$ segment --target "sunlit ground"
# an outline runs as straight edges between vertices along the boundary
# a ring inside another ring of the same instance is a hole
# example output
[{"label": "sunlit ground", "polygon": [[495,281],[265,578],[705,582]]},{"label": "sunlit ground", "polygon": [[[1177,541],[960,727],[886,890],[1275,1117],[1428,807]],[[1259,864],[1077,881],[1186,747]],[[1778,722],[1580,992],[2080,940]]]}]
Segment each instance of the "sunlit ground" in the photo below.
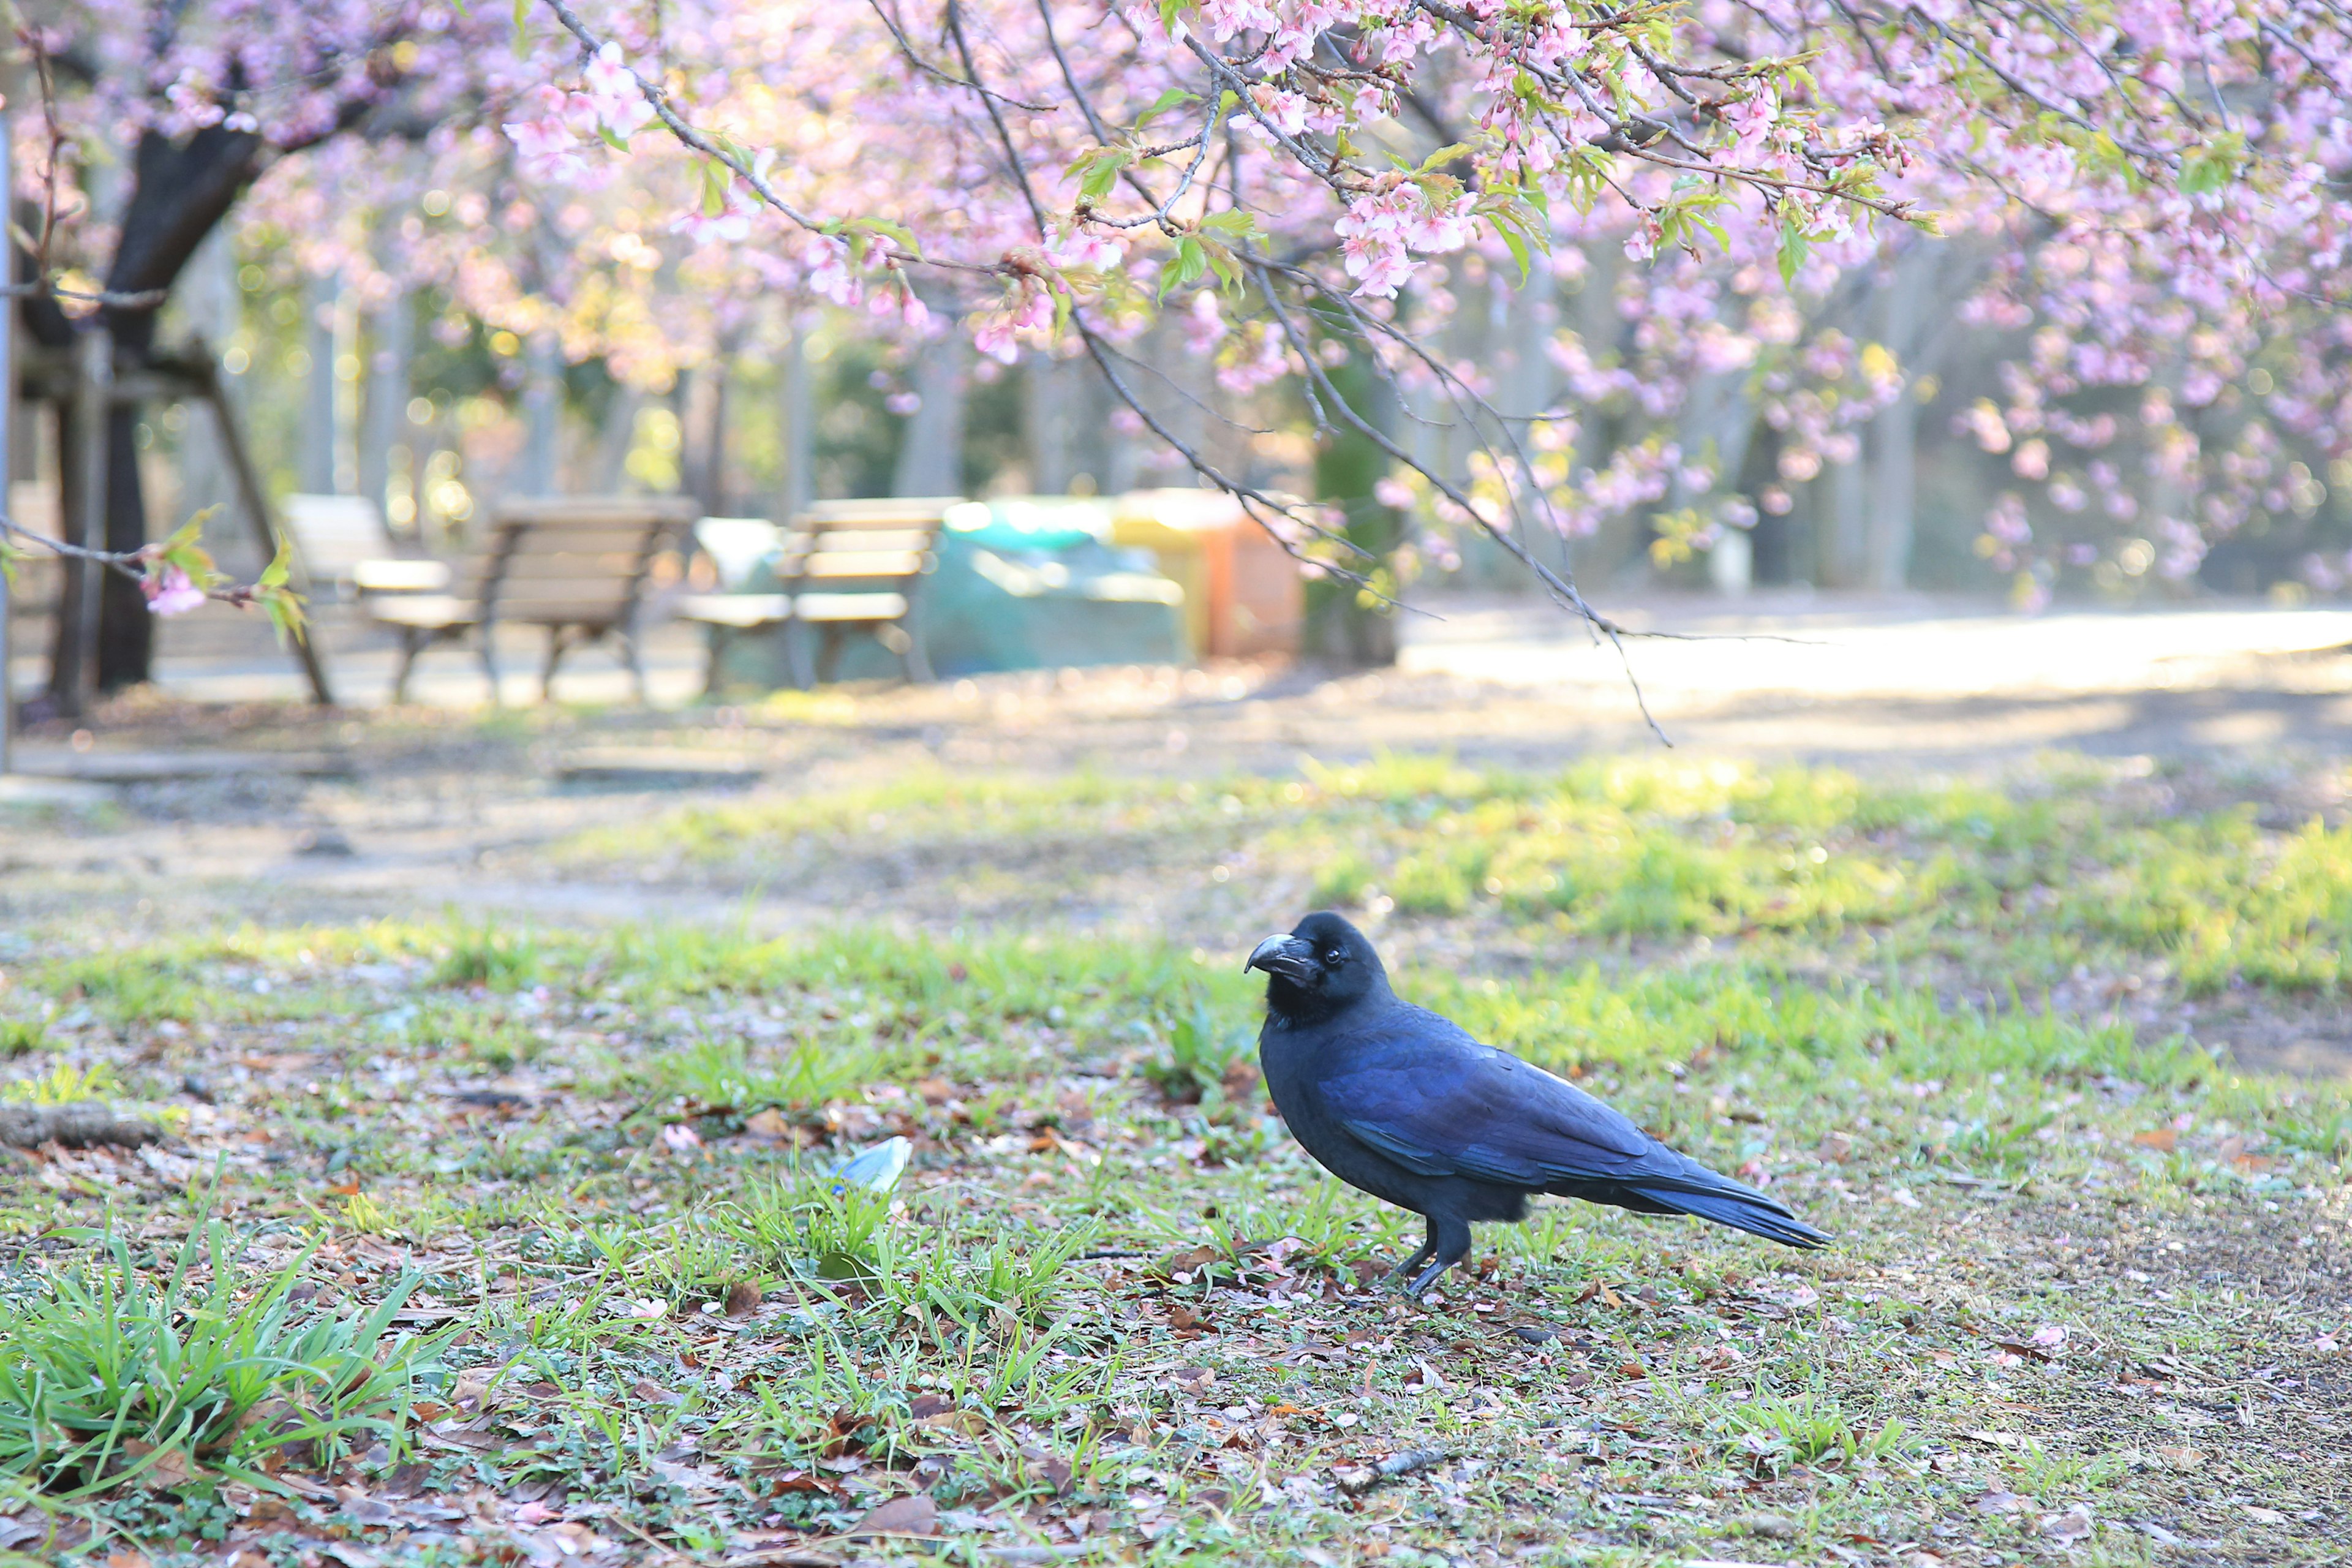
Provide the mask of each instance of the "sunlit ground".
[{"label": "sunlit ground", "polygon": [[[0,1079],[18,1103],[100,1098],[163,1127],[155,1149],[27,1153],[5,1189],[0,1467],[26,1491],[0,1533],[33,1559],[139,1552],[151,1563],[853,1562],[978,1552],[997,1560],[1635,1563],[2335,1562],[2352,1501],[2344,1347],[2352,1343],[2352,1047],[2339,1020],[2352,906],[2345,766],[2306,715],[2332,662],[2241,653],[2178,689],[2096,695],[2131,710],[2066,752],[1999,738],[2082,698],[1740,703],[1676,721],[1685,747],[1597,754],[1575,699],[1412,673],[1322,684],[1265,668],[1007,678],[916,693],[863,689],[664,717],[562,709],[461,720],[131,703],[100,721],[89,754],[332,751],[346,772],[135,784],[79,804],[0,806]],[[1750,1173],[1840,1240],[1822,1255],[1563,1203],[1481,1237],[1475,1269],[1416,1308],[1374,1289],[1410,1222],[1322,1176],[1273,1123],[1249,1066],[1256,999],[1237,968],[1249,939],[1326,902],[1363,920],[1414,997],[1586,1084],[1700,1158]],[[832,1193],[832,1163],[892,1134],[915,1151],[891,1203]],[[2291,716],[2289,742],[2254,751],[2199,742],[2193,720],[2252,708]],[[1703,736],[1735,721],[1769,739],[1745,758]],[[1840,735],[1844,764],[1787,760]]]}]

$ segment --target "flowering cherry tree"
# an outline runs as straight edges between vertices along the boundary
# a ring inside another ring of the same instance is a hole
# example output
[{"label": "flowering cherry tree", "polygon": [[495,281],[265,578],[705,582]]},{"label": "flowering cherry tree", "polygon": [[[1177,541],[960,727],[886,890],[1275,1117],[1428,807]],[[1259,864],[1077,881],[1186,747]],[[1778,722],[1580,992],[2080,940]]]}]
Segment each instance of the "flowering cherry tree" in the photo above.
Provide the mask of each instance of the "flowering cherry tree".
[{"label": "flowering cherry tree", "polygon": [[[479,317],[628,366],[656,362],[766,296],[869,310],[879,331],[965,334],[991,356],[1050,347],[1084,355],[1145,426],[1323,573],[1381,597],[1400,591],[1395,562],[1333,513],[1265,491],[1156,414],[1144,333],[1172,318],[1234,391],[1288,386],[1319,437],[1369,444],[1391,469],[1380,493],[1430,521],[1413,553],[1444,557],[1465,528],[1492,536],[1568,607],[1614,632],[1531,542],[1648,510],[1665,554],[1701,547],[1755,516],[1733,473],[1741,427],[1699,416],[1728,387],[1774,436],[1778,479],[1793,483],[1852,456],[1858,430],[1906,384],[1899,354],[1855,331],[1843,301],[1879,270],[1931,244],[1973,258],[1945,309],[2018,348],[1967,428],[2012,472],[1979,545],[2029,600],[2114,543],[2093,516],[2161,540],[2163,571],[2192,572],[2205,547],[2263,510],[2295,506],[2351,450],[2345,189],[2352,172],[2352,21],[2335,7],[2271,0],[2119,0],[2075,13],[2011,0],[684,0],[655,10],[593,0],[530,0],[511,13],[384,0],[173,6],[168,27],[122,2],[82,10],[42,47],[93,60],[61,146],[110,127],[166,150],[242,137],[232,194],[248,184],[296,244],[335,245],[360,269],[435,278]],[[1446,319],[1476,277],[1570,273],[1601,259],[1625,337],[1549,334],[1566,395],[1543,407],[1499,406],[1486,367],[1448,352]],[[1353,365],[1464,438],[1466,464],[1430,462],[1365,394]],[[425,188],[465,193],[446,217],[389,216]],[[134,336],[140,305],[113,304],[104,317]],[[168,285],[152,268],[109,286]]]}]

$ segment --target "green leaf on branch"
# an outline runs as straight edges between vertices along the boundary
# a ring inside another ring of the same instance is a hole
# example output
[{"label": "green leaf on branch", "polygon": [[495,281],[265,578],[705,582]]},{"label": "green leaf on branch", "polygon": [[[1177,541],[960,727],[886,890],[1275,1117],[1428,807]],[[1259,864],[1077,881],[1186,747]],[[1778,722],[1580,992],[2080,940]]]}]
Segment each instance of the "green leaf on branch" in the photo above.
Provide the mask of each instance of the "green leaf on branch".
[{"label": "green leaf on branch", "polygon": [[273,559],[257,580],[256,587],[264,590],[284,587],[289,582],[292,559],[291,535],[281,533],[278,536]]},{"label": "green leaf on branch", "polygon": [[514,0],[512,18],[513,26],[511,47],[514,57],[519,59],[527,58],[530,48],[528,31],[528,21],[532,0]]},{"label": "green leaf on branch", "polygon": [[602,140],[614,150],[626,153],[630,149],[628,139],[600,122],[599,133]]},{"label": "green leaf on branch", "polygon": [[1236,209],[1224,209],[1202,216],[1198,226],[1229,243],[1237,244],[1264,241],[1267,237],[1254,213]]},{"label": "green leaf on branch", "polygon": [[1791,212],[1784,212],[1778,247],[1779,269],[1784,287],[1793,289],[1796,278],[1809,258],[1811,242],[1796,215]]},{"label": "green leaf on branch", "polygon": [[269,619],[280,646],[290,637],[307,641],[307,626],[303,598],[289,586],[292,556],[291,535],[281,533],[278,538],[275,556],[255,583],[252,598]]},{"label": "green leaf on branch", "polygon": [[1187,235],[1177,239],[1174,262],[1163,271],[1158,298],[1162,301],[1171,289],[1195,282],[1208,269],[1209,258],[1202,242],[1197,237]]},{"label": "green leaf on branch", "polygon": [[2215,138],[2213,142],[2188,154],[2183,160],[2178,186],[2183,195],[2195,195],[2218,192],[2235,181],[2246,152],[2246,139],[2242,132],[2231,132]]},{"label": "green leaf on branch", "polygon": [[1139,132],[1153,120],[1177,107],[1198,100],[1198,95],[1183,88],[1171,87],[1163,90],[1150,107],[1146,109],[1135,122],[1134,129]]},{"label": "green leaf on branch", "polygon": [[1109,195],[1119,176],[1132,160],[1132,153],[1124,149],[1101,147],[1081,155],[1072,165],[1070,173],[1077,180],[1081,199],[1097,203]]},{"label": "green leaf on branch", "polygon": [[716,160],[698,160],[702,182],[701,206],[703,216],[715,218],[723,215],[727,208],[728,184],[732,173]]},{"label": "green leaf on branch", "polygon": [[1499,220],[1494,223],[1495,230],[1505,244],[1518,268],[1520,285],[1524,286],[1531,276],[1531,256],[1527,241],[1509,225]]},{"label": "green leaf on branch", "polygon": [[165,566],[177,567],[200,586],[206,586],[219,576],[210,554],[201,545],[202,529],[220,509],[218,503],[197,510],[156,550],[153,559],[157,569]]},{"label": "green leaf on branch", "polygon": [[866,217],[851,220],[851,226],[863,229],[886,239],[913,253],[919,254],[919,247],[912,232],[903,226],[890,220],[876,217]]}]

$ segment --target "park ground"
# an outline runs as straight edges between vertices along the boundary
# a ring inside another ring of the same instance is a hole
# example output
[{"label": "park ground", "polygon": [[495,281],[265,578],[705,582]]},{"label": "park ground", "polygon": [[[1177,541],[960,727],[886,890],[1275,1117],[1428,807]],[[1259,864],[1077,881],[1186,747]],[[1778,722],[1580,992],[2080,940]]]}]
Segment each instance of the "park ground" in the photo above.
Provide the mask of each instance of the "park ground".
[{"label": "park ground", "polygon": [[[1641,647],[1666,750],[1590,652],[1473,613],[1417,637],[1402,670],[1334,679],[1265,665],[999,677],[916,690],[857,688],[689,710],[308,710],[188,684],[29,741],[52,782],[0,795],[0,1114],[93,1098],[162,1128],[148,1147],[0,1151],[0,1546],[27,1560],[142,1564],[1112,1563],[2334,1563],[2352,1533],[2352,663],[2333,624],[2102,621],[2063,648],[2012,623],[1811,626],[1827,642]],[[1590,1087],[1684,1149],[1760,1182],[1839,1239],[1822,1254],[1563,1203],[1481,1236],[1474,1268],[1416,1305],[1379,1289],[1410,1222],[1324,1177],[1286,1139],[1254,1077],[1248,943],[1319,905],[1360,919],[1411,996]],[[895,1135],[914,1152],[887,1199],[835,1189],[838,1161]]]}]

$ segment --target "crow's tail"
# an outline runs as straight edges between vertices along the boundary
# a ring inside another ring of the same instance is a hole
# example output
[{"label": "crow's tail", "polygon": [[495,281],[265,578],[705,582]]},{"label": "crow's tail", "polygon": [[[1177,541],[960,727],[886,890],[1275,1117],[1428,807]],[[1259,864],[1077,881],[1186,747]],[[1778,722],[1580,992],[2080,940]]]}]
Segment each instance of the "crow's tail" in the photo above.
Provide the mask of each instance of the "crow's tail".
[{"label": "crow's tail", "polygon": [[1796,1218],[1787,1208],[1760,1194],[1741,1190],[1698,1193],[1671,1188],[1637,1186],[1630,1189],[1656,1205],[1658,1211],[1690,1215],[1793,1247],[1811,1249],[1827,1245],[1831,1237]]}]

